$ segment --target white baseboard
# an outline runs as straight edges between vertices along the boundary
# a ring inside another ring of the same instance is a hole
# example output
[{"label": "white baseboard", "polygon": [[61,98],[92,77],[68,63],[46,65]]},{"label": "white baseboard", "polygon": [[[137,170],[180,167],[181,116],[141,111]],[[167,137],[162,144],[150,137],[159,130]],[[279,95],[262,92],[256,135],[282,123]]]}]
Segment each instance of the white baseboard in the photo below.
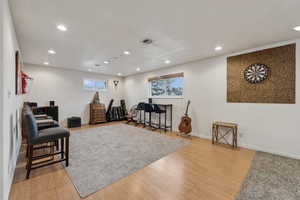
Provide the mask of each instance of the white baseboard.
[{"label": "white baseboard", "polygon": [[280,151],[272,150],[264,148],[262,148],[256,145],[246,144],[240,144],[240,146],[246,148],[258,151],[260,151],[273,154],[277,155],[291,158],[300,160],[300,155],[294,154],[289,153]]},{"label": "white baseboard", "polygon": [[[260,151],[277,155],[291,158],[295,159],[299,159],[300,161],[300,155],[288,153],[287,152],[283,152],[274,150],[272,150],[257,146],[257,145],[248,144],[241,142],[237,144],[239,145],[237,146],[241,147],[257,151]],[[200,134],[192,133],[191,135],[201,138],[207,139],[211,139],[212,137],[206,134]]]}]

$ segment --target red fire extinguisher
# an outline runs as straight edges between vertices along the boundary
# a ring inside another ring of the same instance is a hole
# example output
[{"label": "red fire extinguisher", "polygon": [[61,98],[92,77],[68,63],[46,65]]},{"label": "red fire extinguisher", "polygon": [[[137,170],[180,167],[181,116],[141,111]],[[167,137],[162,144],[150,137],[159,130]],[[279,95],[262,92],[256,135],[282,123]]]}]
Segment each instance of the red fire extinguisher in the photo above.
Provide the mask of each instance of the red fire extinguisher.
[{"label": "red fire extinguisher", "polygon": [[27,92],[27,81],[30,80],[34,80],[32,78],[28,76],[25,72],[22,71],[22,94],[26,94]]}]

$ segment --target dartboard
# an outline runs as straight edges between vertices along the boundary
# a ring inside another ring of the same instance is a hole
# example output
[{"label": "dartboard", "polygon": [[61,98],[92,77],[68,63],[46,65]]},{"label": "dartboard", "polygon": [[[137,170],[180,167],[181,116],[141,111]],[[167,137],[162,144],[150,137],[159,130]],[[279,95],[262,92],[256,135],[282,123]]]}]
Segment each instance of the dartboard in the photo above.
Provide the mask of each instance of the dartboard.
[{"label": "dartboard", "polygon": [[263,81],[268,78],[269,72],[269,68],[264,64],[253,64],[251,65],[245,69],[244,74],[245,79],[250,83],[254,83],[253,84],[262,82]]}]

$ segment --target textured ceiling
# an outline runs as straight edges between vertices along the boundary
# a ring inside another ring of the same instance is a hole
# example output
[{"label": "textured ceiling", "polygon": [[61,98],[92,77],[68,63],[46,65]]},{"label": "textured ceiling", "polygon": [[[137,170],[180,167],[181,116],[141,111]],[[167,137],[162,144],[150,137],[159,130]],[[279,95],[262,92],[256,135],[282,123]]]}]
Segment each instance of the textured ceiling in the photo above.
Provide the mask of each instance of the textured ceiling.
[{"label": "textured ceiling", "polygon": [[[148,71],[193,60],[215,56],[219,54],[224,54],[268,44],[275,42],[293,39],[300,37],[300,32],[292,31],[293,26],[300,25],[300,0],[253,0],[249,1],[237,0],[190,0],[186,1],[180,0],[131,0],[127,1],[113,0],[106,1],[92,0],[10,0],[11,8],[24,63],[41,64],[48,60],[51,66],[87,71],[91,69],[96,72],[115,75],[120,72],[125,76],[137,73],[136,68],[141,68],[141,72]],[[150,38],[154,40],[154,44],[146,46],[139,42],[145,38]],[[68,27],[68,32],[57,31],[56,26],[62,23]],[[223,50],[215,53],[214,47],[222,44]],[[47,50],[52,48],[58,53],[49,56]],[[133,53],[129,56],[122,55],[123,50],[129,50]],[[103,64],[103,60],[114,59],[109,65]],[[167,59],[171,60],[170,65],[163,62]],[[96,62],[105,67],[95,67]]]}]

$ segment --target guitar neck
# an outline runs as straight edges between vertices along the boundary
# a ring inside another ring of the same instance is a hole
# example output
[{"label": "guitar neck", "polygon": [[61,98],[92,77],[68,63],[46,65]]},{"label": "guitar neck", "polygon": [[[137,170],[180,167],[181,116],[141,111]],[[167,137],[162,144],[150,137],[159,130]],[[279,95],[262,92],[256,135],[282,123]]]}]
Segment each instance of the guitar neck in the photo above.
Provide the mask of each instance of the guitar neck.
[{"label": "guitar neck", "polygon": [[190,102],[189,100],[186,108],[185,116],[188,116],[188,111],[190,103]]}]

